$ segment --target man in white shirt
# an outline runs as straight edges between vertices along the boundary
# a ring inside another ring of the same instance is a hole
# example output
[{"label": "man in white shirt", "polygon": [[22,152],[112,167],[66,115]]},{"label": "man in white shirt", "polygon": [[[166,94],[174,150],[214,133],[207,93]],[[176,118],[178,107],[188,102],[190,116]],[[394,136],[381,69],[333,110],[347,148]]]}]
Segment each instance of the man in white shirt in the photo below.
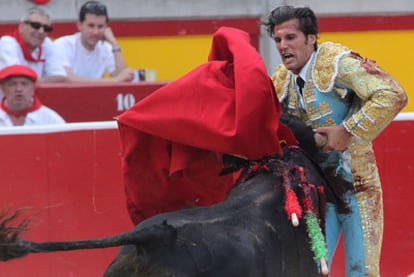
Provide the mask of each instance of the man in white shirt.
[{"label": "man in white shirt", "polygon": [[16,30],[1,37],[0,42],[0,69],[10,65],[19,64],[26,65],[35,70],[39,78],[39,82],[62,82],[66,81],[66,73],[58,55],[55,50],[55,47],[52,41],[47,35],[53,30],[49,13],[44,9],[40,7],[33,7],[26,12]]},{"label": "man in white shirt", "polygon": [[11,65],[0,70],[0,87],[4,95],[1,101],[0,112],[0,126],[28,126],[37,125],[60,124],[65,123],[64,119],[53,110],[43,105],[35,95],[35,84],[37,80],[37,75],[35,71],[29,67],[24,65]]},{"label": "man in white shirt", "polygon": [[125,60],[121,52],[121,49],[112,31],[108,25],[109,20],[106,6],[99,2],[95,1],[88,1],[82,5],[79,14],[79,19],[77,23],[79,32],[74,34],[61,37],[56,39],[54,43],[58,51],[61,58],[70,82],[120,82],[131,81],[133,78],[133,70],[127,68]]}]

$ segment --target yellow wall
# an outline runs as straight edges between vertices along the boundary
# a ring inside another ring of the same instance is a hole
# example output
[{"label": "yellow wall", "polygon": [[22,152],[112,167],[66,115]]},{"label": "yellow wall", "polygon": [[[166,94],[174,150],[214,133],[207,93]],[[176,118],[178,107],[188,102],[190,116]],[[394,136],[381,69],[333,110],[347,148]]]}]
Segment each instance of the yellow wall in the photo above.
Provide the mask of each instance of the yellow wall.
[{"label": "yellow wall", "polygon": [[157,37],[141,37],[119,38],[119,42],[122,46],[123,52],[129,67],[134,68],[148,68],[155,69],[157,73],[157,80],[174,80],[182,76],[196,67],[206,62],[207,60],[211,45],[211,35],[195,35],[193,36],[179,36]]},{"label": "yellow wall", "polygon": [[[206,62],[211,44],[211,35],[194,35],[190,36],[143,37],[138,37],[120,38],[119,41],[123,48],[123,52],[130,68],[148,68],[155,69],[157,73],[157,80],[175,80],[201,64]],[[404,111],[414,111],[414,101],[410,101],[414,96],[414,31],[372,31],[368,32],[345,32],[321,33],[319,41],[332,41],[341,43],[349,47],[358,52],[363,56],[375,60],[377,64],[394,76],[401,84],[407,92],[409,98],[409,102]]]},{"label": "yellow wall", "polygon": [[365,57],[375,60],[378,65],[396,78],[407,92],[409,101],[404,111],[414,111],[414,101],[410,100],[414,98],[414,31],[372,31],[368,32],[356,32],[342,33],[338,32],[332,33],[324,33],[320,34],[319,42],[328,41],[332,41],[341,43],[349,47]]}]

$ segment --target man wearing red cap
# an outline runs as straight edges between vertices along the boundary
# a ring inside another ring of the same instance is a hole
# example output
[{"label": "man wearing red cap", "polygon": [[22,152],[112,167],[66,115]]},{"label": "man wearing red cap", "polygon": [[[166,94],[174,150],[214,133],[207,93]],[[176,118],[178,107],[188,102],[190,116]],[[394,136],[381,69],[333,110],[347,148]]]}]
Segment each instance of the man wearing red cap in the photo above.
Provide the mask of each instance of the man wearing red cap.
[{"label": "man wearing red cap", "polygon": [[55,50],[55,47],[48,35],[52,30],[51,22],[49,13],[44,9],[40,7],[33,7],[26,12],[18,26],[18,28],[13,32],[3,35],[0,40],[0,69],[13,64],[20,64],[29,66],[36,72],[39,78],[39,82],[62,82],[66,81],[66,73],[60,58]]},{"label": "man wearing red cap", "polygon": [[1,101],[0,118],[0,126],[19,126],[23,125],[27,126],[32,125],[61,124],[66,122],[54,111],[43,105],[35,95],[35,84],[37,80],[37,75],[35,71],[28,66],[20,65],[13,65],[3,68],[0,72],[0,86],[3,93],[3,97]]},{"label": "man wearing red cap", "polygon": [[49,0],[32,0],[33,2],[39,5],[45,5],[49,3],[51,1]]}]

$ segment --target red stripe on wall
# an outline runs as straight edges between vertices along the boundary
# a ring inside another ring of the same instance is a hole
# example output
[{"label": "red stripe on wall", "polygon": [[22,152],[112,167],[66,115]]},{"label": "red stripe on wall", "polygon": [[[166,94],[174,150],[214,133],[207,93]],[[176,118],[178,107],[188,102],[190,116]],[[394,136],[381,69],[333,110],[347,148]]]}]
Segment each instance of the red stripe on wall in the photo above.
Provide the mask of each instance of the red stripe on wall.
[{"label": "red stripe on wall", "polygon": [[[260,26],[260,18],[256,17],[247,17],[243,18],[221,18],[201,19],[197,20],[191,19],[160,20],[148,21],[120,20],[111,21],[110,25],[118,37],[137,37],[168,36],[203,35],[213,34],[220,26],[234,27],[244,30],[250,34],[251,40],[254,47],[258,48],[259,44]],[[355,16],[319,17],[320,32],[343,32],[362,31],[385,30],[414,30],[414,14],[410,15],[388,16]],[[76,22],[53,22],[54,31],[50,35],[53,39],[64,35],[71,34],[77,31]],[[13,30],[17,27],[18,22],[0,24],[0,35],[4,34]]]},{"label": "red stripe on wall", "polygon": [[320,17],[319,22],[320,32],[341,32],[364,31],[387,30],[414,30],[414,14],[410,15],[388,16],[349,16],[327,17]]},{"label": "red stripe on wall", "polygon": [[121,36],[130,36],[132,31],[134,36],[158,36],[160,35],[165,36],[188,35],[213,34],[219,27],[223,26],[239,28],[251,34],[260,34],[260,18],[233,18],[231,19],[182,20],[147,21],[133,22],[124,21],[120,22],[114,22],[114,29],[117,28],[117,33]]},{"label": "red stripe on wall", "polygon": [[[192,19],[172,20],[139,21],[119,20],[110,21],[110,25],[118,37],[149,36],[166,36],[189,35],[201,35],[214,33],[219,27],[223,26],[239,28],[253,35],[259,35],[260,31],[260,18],[256,17],[252,18],[237,18],[215,19],[204,19],[196,20]],[[53,37],[58,37],[64,35],[73,33],[77,31],[76,22],[53,22],[54,31],[50,35]],[[5,24],[0,24],[0,35],[15,29],[18,23],[9,23]]]},{"label": "red stripe on wall", "polygon": [[[145,21],[115,20],[109,23],[118,37],[147,36],[167,36],[212,34],[221,26],[225,26],[239,28],[245,30],[253,36],[258,36],[260,33],[260,18],[257,17],[247,18],[230,18],[202,19],[198,20],[190,19],[165,20]],[[338,32],[361,31],[384,30],[414,30],[414,14],[409,15],[389,16],[331,16],[327,17],[321,16],[319,22],[321,32]],[[77,32],[76,22],[53,22],[54,30],[51,34],[51,37],[56,37]],[[18,23],[4,23],[0,24],[0,34],[4,34],[15,29]]]},{"label": "red stripe on wall", "polygon": [[[111,21],[110,25],[117,37],[140,37],[163,36],[207,35],[212,34],[220,27],[223,26],[238,28],[250,33],[251,42],[254,47],[258,48],[259,44],[260,26],[260,18],[256,17],[252,18],[247,18],[205,19],[196,20],[192,19],[172,20],[139,21],[117,20]],[[78,31],[75,22],[53,22],[54,31],[49,36],[54,38],[73,33]],[[0,34],[4,34],[13,30],[16,28],[18,23],[14,23],[0,24]]]}]

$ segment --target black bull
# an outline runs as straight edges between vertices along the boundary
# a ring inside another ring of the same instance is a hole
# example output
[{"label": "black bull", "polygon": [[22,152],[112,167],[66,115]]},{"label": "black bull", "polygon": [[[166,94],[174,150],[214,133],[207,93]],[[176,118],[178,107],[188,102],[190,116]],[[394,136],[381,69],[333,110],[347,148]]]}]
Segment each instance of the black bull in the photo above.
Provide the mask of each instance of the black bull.
[{"label": "black bull", "polygon": [[24,256],[31,253],[112,247],[122,245],[120,252],[105,272],[105,276],[252,276],[320,276],[311,246],[307,228],[303,216],[299,221],[299,226],[295,227],[288,218],[285,209],[286,190],[291,187],[302,201],[307,192],[323,230],[324,207],[325,203],[323,194],[317,192],[317,187],[326,184],[322,173],[310,157],[298,148],[288,148],[282,157],[272,157],[260,161],[248,163],[239,183],[235,187],[224,202],[212,206],[188,209],[157,215],[138,224],[132,231],[106,238],[91,240],[37,243],[19,238],[20,233],[27,227],[28,221],[24,221],[16,227],[10,227],[18,214],[0,214],[0,260],[4,261]]}]

